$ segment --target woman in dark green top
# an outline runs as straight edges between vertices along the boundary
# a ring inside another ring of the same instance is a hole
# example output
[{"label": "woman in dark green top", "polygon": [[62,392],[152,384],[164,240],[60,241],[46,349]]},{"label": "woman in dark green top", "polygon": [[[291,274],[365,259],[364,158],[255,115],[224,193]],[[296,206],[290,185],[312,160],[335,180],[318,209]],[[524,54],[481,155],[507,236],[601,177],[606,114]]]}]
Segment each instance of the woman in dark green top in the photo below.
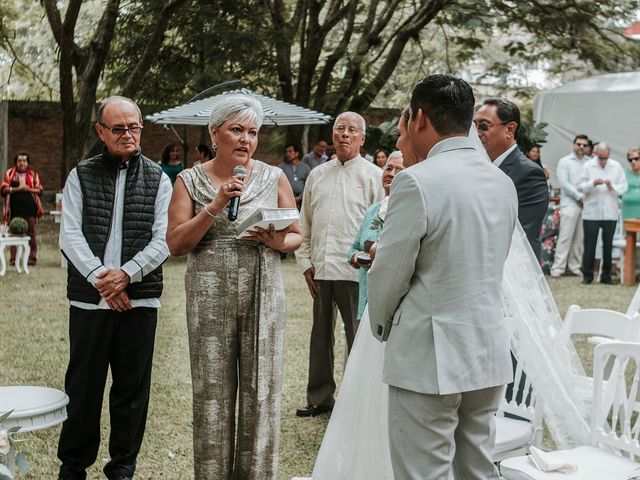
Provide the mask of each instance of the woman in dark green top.
[{"label": "woman in dark green top", "polygon": [[625,169],[625,173],[628,185],[628,190],[622,196],[622,219],[640,219],[640,147],[630,149],[627,153],[627,157],[629,164],[629,169]]},{"label": "woman in dark green top", "polygon": [[184,167],[182,162],[179,157],[180,150],[177,145],[170,143],[164,147],[162,154],[161,165],[163,170],[171,180],[172,185],[174,184],[178,174],[182,171]]}]

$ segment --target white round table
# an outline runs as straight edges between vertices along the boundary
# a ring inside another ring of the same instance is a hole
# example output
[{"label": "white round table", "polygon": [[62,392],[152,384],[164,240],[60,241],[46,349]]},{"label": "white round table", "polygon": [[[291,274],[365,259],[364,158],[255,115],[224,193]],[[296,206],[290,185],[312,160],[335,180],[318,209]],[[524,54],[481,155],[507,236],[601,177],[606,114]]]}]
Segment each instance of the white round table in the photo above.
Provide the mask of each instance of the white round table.
[{"label": "white round table", "polygon": [[[15,426],[20,426],[19,433],[44,429],[61,423],[67,418],[66,409],[69,399],[65,393],[59,390],[47,387],[25,386],[9,386],[0,388],[0,414],[13,410],[12,414],[2,423],[2,428],[6,430]],[[14,475],[15,473],[15,464],[14,457],[15,453],[12,448],[7,457],[7,465]]]}]

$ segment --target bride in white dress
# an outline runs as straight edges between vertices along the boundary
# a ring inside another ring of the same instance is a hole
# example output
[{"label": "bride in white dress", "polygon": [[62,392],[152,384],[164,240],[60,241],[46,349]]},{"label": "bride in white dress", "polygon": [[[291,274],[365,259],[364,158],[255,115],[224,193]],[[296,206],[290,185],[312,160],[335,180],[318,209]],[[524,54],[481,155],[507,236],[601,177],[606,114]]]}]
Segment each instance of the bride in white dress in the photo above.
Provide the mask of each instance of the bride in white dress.
[{"label": "bride in white dress", "polygon": [[[562,321],[544,276],[519,224],[514,233],[509,255],[505,264],[503,279],[503,309],[510,333],[511,347],[530,379],[538,397],[543,399],[544,416],[553,439],[560,449],[589,442],[589,429],[588,422],[589,406],[580,390],[579,375],[585,375],[572,343],[565,342],[559,334]],[[393,480],[388,440],[387,406],[388,402],[388,386],[381,381],[385,345],[374,338],[369,327],[368,313],[366,309],[350,354],[334,409],[315,463],[312,480]],[[477,150],[485,154],[473,127],[469,136],[476,140]]]}]

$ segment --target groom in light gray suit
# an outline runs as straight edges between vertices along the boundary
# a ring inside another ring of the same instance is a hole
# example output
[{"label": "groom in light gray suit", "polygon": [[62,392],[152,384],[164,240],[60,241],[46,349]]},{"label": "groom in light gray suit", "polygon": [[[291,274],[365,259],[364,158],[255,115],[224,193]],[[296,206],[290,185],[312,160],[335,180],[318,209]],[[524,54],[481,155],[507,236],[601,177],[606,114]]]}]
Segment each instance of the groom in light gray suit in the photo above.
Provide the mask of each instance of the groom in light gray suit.
[{"label": "groom in light gray suit", "polygon": [[374,336],[387,341],[382,379],[389,384],[389,436],[394,477],[403,480],[446,480],[453,473],[456,479],[469,480],[500,479],[491,459],[493,444],[493,418],[503,393],[503,386],[513,380],[507,333],[503,320],[501,297],[502,273],[517,218],[517,195],[512,181],[475,148],[477,143],[467,138],[475,108],[472,88],[464,80],[448,75],[430,75],[417,84],[413,91],[409,108],[399,121],[397,147],[403,151],[405,162],[414,165],[397,175],[393,183],[384,228],[369,277],[369,313]]}]

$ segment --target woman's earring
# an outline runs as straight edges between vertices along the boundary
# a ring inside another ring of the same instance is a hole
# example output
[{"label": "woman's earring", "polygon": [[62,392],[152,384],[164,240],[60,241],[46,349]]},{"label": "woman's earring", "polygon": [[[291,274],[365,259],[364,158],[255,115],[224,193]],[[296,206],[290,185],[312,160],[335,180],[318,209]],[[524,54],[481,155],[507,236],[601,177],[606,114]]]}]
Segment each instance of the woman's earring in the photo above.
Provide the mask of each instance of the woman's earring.
[{"label": "woman's earring", "polygon": [[214,153],[217,149],[217,145],[214,143],[212,143],[212,149]]}]

